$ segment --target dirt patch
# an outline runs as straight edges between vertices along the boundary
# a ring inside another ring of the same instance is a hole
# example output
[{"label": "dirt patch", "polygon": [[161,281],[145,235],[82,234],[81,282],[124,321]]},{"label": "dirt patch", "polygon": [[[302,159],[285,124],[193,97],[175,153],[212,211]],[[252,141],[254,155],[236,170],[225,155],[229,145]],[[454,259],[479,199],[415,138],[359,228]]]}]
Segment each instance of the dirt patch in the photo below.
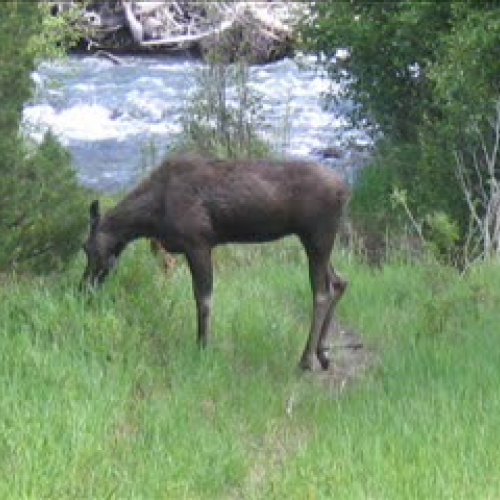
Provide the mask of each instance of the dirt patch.
[{"label": "dirt patch", "polygon": [[351,383],[357,379],[369,368],[375,364],[376,360],[375,353],[367,347],[361,335],[350,328],[334,322],[332,325],[329,337],[329,343],[331,347],[330,354],[331,363],[328,370],[322,370],[319,365],[315,367],[314,372],[315,377],[335,393],[340,393]]}]

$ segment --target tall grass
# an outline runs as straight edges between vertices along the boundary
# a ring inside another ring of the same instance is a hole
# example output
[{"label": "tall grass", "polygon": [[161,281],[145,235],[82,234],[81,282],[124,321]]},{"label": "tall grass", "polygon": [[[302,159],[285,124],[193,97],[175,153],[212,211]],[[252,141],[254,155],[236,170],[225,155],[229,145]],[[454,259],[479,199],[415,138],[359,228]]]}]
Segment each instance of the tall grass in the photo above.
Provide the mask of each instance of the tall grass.
[{"label": "tall grass", "polygon": [[167,499],[226,498],[454,498],[497,498],[500,493],[500,391],[498,313],[500,268],[490,265],[476,267],[465,278],[438,264],[417,266],[398,262],[374,271],[346,255],[339,257],[338,268],[350,277],[351,287],[338,308],[341,321],[360,332],[377,362],[340,394],[315,374],[299,375],[296,367],[309,327],[310,295],[304,257],[295,242],[217,250],[212,339],[208,351],[199,353],[195,345],[195,314],[188,271],[181,264],[165,278],[143,244],[128,249],[118,269],[97,296],[83,297],[74,290],[84,263],[79,260],[65,275],[37,280],[3,277],[0,288],[0,499],[78,498]]}]

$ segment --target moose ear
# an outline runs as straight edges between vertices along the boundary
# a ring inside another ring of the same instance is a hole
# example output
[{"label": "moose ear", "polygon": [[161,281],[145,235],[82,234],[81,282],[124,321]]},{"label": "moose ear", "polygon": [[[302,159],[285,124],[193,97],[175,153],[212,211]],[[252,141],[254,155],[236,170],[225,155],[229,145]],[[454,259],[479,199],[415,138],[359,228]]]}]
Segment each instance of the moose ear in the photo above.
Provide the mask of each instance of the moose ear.
[{"label": "moose ear", "polygon": [[100,211],[99,202],[98,200],[94,200],[91,204],[89,210],[92,228],[96,227],[100,219]]}]

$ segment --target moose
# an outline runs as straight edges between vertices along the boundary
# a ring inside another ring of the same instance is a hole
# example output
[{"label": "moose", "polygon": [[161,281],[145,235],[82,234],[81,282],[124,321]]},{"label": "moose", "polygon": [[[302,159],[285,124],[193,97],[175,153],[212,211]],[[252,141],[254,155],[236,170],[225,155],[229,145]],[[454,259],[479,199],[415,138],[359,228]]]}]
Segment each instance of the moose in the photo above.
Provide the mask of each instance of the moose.
[{"label": "moose", "polygon": [[90,233],[83,247],[88,261],[81,283],[84,288],[93,287],[102,283],[126,246],[138,238],[156,239],[168,253],[184,255],[190,271],[197,312],[197,339],[199,347],[205,347],[209,339],[213,275],[212,250],[218,245],[232,243],[263,243],[290,235],[296,235],[304,247],[308,261],[310,282],[313,298],[313,308],[309,336],[299,364],[303,370],[312,370],[315,356],[324,370],[329,368],[327,337],[336,304],[346,289],[348,282],[336,273],[330,262],[330,258],[345,206],[349,198],[349,189],[343,179],[326,166],[303,160],[217,160],[188,155],[167,159],[113,208],[102,216],[97,199],[90,204]]}]

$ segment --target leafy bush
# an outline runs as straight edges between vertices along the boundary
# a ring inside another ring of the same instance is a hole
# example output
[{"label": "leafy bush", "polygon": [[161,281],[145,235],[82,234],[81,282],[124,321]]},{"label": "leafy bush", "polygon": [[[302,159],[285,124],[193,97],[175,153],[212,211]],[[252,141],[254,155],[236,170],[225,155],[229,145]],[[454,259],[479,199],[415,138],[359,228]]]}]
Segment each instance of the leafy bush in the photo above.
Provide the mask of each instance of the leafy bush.
[{"label": "leafy bush", "polygon": [[[452,224],[458,223],[461,243],[465,241],[469,225],[469,213],[456,172],[456,156],[470,160],[463,163],[470,173],[487,171],[487,165],[474,162],[483,147],[480,140],[491,133],[488,121],[500,91],[500,60],[497,55],[500,42],[500,7],[490,2],[369,2],[355,0],[348,2],[317,2],[304,27],[305,38],[310,49],[323,54],[333,80],[343,85],[344,93],[339,99],[349,98],[358,104],[351,115],[352,121],[369,120],[384,139],[379,143],[378,162],[392,175],[378,175],[377,183],[390,182],[409,193],[408,201],[412,212],[421,219],[432,213],[445,213]],[[372,203],[373,212],[388,211],[388,201],[377,197]],[[340,47],[348,50],[348,58],[334,57]],[[391,186],[376,187],[378,192],[391,192]],[[485,175],[468,175],[470,179],[479,179]],[[481,189],[480,185],[472,185],[472,193]],[[367,194],[376,188],[362,189]]]},{"label": "leafy bush", "polygon": [[[425,116],[432,108],[431,84],[426,77],[428,67],[435,56],[436,37],[447,25],[450,14],[449,2],[428,2],[422,3],[397,1],[391,2],[368,2],[360,0],[354,0],[349,2],[316,2],[314,15],[308,17],[304,27],[305,40],[309,48],[327,56],[329,72],[333,80],[344,84],[345,92],[338,99],[350,98],[359,105],[354,108],[351,117],[354,122],[368,119],[378,127],[386,137],[405,142],[414,139]],[[336,53],[339,48],[349,50],[349,57],[336,59]]]},{"label": "leafy bush", "polygon": [[68,153],[60,146],[52,135],[47,134],[42,143],[30,154],[20,159],[13,172],[6,176],[2,189],[3,208],[0,221],[4,229],[4,238],[0,247],[0,269],[15,268],[40,272],[55,270],[77,251],[81,242],[80,236],[87,220],[85,192],[78,184]]}]

